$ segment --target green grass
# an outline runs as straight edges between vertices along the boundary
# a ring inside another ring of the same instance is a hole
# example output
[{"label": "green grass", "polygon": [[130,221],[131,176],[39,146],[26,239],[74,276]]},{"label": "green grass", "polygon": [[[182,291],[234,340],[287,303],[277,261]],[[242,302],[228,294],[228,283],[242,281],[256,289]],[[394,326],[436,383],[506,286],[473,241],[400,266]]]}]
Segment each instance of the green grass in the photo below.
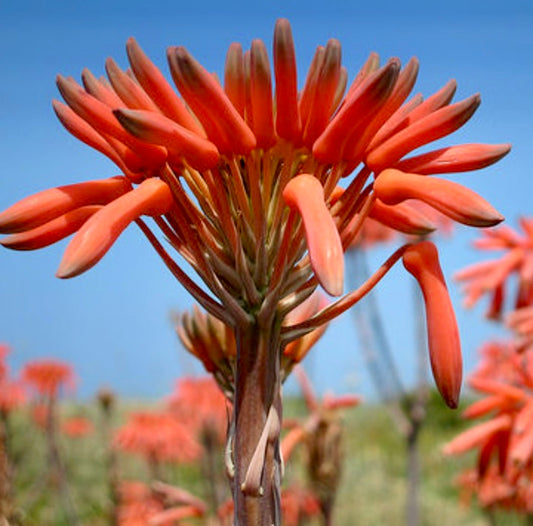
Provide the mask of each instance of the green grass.
[{"label": "green grass", "polygon": [[[379,405],[364,405],[344,413],[344,443],[345,457],[342,480],[335,511],[335,526],[404,526],[406,489],[405,470],[405,446],[395,429],[385,408]],[[467,507],[461,504],[454,479],[462,468],[473,465],[473,457],[447,458],[441,454],[442,446],[465,426],[458,413],[446,409],[441,402],[432,402],[420,439],[422,466],[420,497],[422,524],[427,526],[488,525],[486,517],[475,506]],[[60,526],[67,524],[53,480],[46,479],[47,460],[43,434],[31,423],[28,413],[20,412],[11,419],[11,447],[16,464],[15,483],[15,500],[21,524],[25,526]],[[96,432],[88,438],[68,439],[61,437],[61,448],[66,465],[71,495],[82,525],[97,526],[108,524],[106,514],[110,504],[106,483],[105,448],[98,430],[99,414],[91,404],[76,406],[70,404],[62,413],[89,415],[96,424]],[[162,476],[169,482],[180,485],[201,496],[205,488],[198,468],[194,466],[166,466]],[[148,480],[148,472],[142,461],[126,454],[119,457],[121,478]],[[288,399],[285,409],[285,416],[302,415],[302,403]],[[302,467],[293,463],[287,466],[287,479],[297,478],[304,483]],[[509,515],[502,515],[497,518],[497,526],[512,526],[524,523]],[[119,408],[115,418],[117,426],[134,404],[130,403]],[[294,461],[298,462],[300,456],[296,455]]]}]

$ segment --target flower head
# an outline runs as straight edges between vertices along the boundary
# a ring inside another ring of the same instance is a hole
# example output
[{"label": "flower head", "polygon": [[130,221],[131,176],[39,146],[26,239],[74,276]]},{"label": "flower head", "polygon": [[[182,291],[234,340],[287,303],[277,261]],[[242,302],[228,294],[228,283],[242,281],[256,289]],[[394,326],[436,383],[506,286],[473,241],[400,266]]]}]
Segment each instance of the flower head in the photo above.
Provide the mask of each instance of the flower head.
[{"label": "flower head", "polygon": [[201,448],[194,438],[190,430],[185,424],[181,423],[171,414],[163,412],[149,412],[145,411],[131,414],[127,422],[117,430],[114,440],[115,446],[121,450],[139,455],[151,462],[188,462],[198,459],[201,453]]},{"label": "flower head", "polygon": [[[491,260],[473,264],[457,273],[454,278],[461,283],[465,297],[464,302],[467,307],[474,306],[484,295],[489,297],[489,308],[486,314],[489,318],[500,318],[508,301],[512,303],[511,310],[517,309],[531,305],[533,301],[533,219],[522,217],[519,222],[522,233],[508,226],[502,226],[484,231],[481,237],[474,242],[475,248],[485,251],[497,251],[501,253],[500,257]],[[513,300],[508,300],[511,276],[516,276],[516,286]]]},{"label": "flower head", "polygon": [[21,375],[21,379],[32,388],[41,396],[52,397],[56,397],[62,387],[70,388],[71,390],[74,386],[75,380],[73,369],[69,364],[57,360],[47,359],[42,360],[37,360],[26,364],[22,370]]},{"label": "flower head", "polygon": [[212,377],[205,377],[199,378],[185,377],[177,381],[175,390],[167,400],[168,410],[181,422],[199,437],[206,435],[212,436],[222,444],[227,434],[228,416],[229,410],[226,398],[221,390]]},{"label": "flower head", "polygon": [[486,418],[460,434],[445,446],[444,451],[448,454],[459,454],[472,450],[478,450],[477,469],[474,476],[462,478],[463,483],[475,491],[481,504],[485,506],[499,506],[523,512],[530,512],[531,486],[533,470],[533,355],[529,351],[518,355],[514,342],[492,342],[482,348],[482,363],[469,379],[470,386],[482,396],[464,411],[464,417],[474,421],[481,418]]},{"label": "flower head", "polygon": [[[499,160],[510,150],[507,144],[490,145],[478,144],[456,145],[411,155],[413,151],[451,134],[467,122],[481,104],[478,93],[454,103],[455,80],[424,100],[419,94],[409,99],[418,75],[419,63],[414,57],[403,66],[397,57],[382,63],[373,52],[348,87],[348,74],[342,64],[340,43],[334,39],[317,48],[302,89],[298,91],[296,55],[289,21],[282,19],[275,24],[271,67],[265,43],[255,39],[247,52],[236,42],[229,47],[222,84],[182,46],[169,47],[167,56],[170,73],[179,95],[132,37],[125,45],[131,70],[124,71],[111,58],[106,61],[107,79],[98,78],[85,68],[80,83],[70,77],[58,76],[57,85],[65,102],[53,101],[55,113],[69,132],[113,161],[121,175],[112,178],[68,185],[34,194],[0,213],[0,232],[8,235],[1,242],[8,248],[25,250],[41,248],[73,233],[57,272],[58,277],[70,278],[88,270],[106,254],[123,230],[134,221],[174,275],[201,306],[232,329],[256,323],[280,328],[289,312],[303,302],[319,285],[331,296],[343,294],[343,253],[358,236],[368,216],[404,232],[418,233],[431,229],[426,220],[410,212],[409,201],[421,201],[460,223],[481,227],[498,224],[503,218],[489,203],[463,185],[433,176],[483,168]],[[326,322],[345,309],[380,280],[374,279],[305,326],[283,329],[279,348]],[[185,273],[177,255],[187,262],[207,289]],[[204,354],[206,367],[221,365]],[[402,255],[398,252],[386,264],[387,270]],[[167,239],[171,252],[167,251],[156,231]],[[155,230],[144,218],[152,218]]]}]

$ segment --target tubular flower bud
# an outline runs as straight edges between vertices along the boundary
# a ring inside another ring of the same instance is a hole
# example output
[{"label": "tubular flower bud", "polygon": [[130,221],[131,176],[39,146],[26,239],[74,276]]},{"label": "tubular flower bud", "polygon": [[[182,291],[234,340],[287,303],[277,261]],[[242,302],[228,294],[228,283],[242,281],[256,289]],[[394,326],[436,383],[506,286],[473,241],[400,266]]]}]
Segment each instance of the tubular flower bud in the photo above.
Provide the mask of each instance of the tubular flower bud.
[{"label": "tubular flower bud", "polygon": [[149,143],[163,145],[172,157],[185,159],[194,169],[203,170],[214,168],[218,162],[219,155],[215,145],[209,141],[197,135],[164,116],[150,111],[121,109],[115,111],[115,115],[124,128],[134,136]]},{"label": "tubular flower bud", "polygon": [[501,416],[486,422],[464,432],[446,445],[444,449],[444,453],[450,455],[462,453],[479,446],[482,443],[489,437],[498,432],[506,430],[511,427],[512,421],[509,415],[501,415]]},{"label": "tubular flower bud", "polygon": [[307,174],[300,174],[289,182],[283,192],[283,198],[288,206],[298,211],[304,223],[305,233],[311,264],[318,280],[326,292],[334,296],[340,296],[343,290],[344,270],[343,250],[339,234],[332,217],[325,203],[323,187],[314,176]]},{"label": "tubular flower bud", "polygon": [[428,342],[432,371],[438,388],[445,402],[452,408],[456,408],[458,404],[462,378],[462,364],[461,349],[456,319],[444,278],[439,264],[437,250],[433,243],[426,241],[410,247],[404,254],[403,263],[408,272],[412,274],[418,282],[424,297],[428,335]]},{"label": "tubular flower bud", "polygon": [[188,110],[183,102],[177,95],[160,71],[149,59],[134,39],[130,38],[127,42],[126,49],[131,66],[136,78],[147,93],[163,113],[166,116],[195,133],[205,138],[206,136],[202,128]]},{"label": "tubular flower bud", "polygon": [[102,205],[88,205],[72,210],[52,220],[37,227],[4,237],[0,242],[4,247],[15,250],[34,250],[46,247],[64,238],[77,231],[89,217],[102,208]]},{"label": "tubular flower bud", "polygon": [[258,148],[267,149],[274,145],[276,141],[274,130],[272,96],[271,77],[267,51],[264,43],[257,39],[252,42],[250,53],[250,98],[251,114],[250,125],[255,136]]},{"label": "tubular flower bud", "polygon": [[492,145],[484,144],[467,144],[448,147],[408,158],[399,162],[393,167],[404,172],[414,172],[421,175],[425,175],[445,173],[462,172],[484,168],[498,161],[506,155],[510,150],[510,144],[504,144]]},{"label": "tubular flower bud", "polygon": [[246,93],[244,71],[244,64],[242,46],[238,43],[232,43],[228,49],[225,66],[224,85],[225,92],[233,105],[241,116],[244,117],[246,101]]},{"label": "tubular flower bud", "polygon": [[301,121],[298,109],[298,94],[296,60],[294,45],[290,23],[285,19],[279,19],[275,26],[273,48],[274,68],[276,83],[276,129],[278,136],[294,143],[298,143],[301,135]]},{"label": "tubular flower bud", "polygon": [[436,229],[435,225],[420,211],[406,202],[393,205],[386,205],[378,199],[376,199],[368,216],[384,225],[406,234],[419,236],[429,234]]},{"label": "tubular flower bud", "polygon": [[[487,251],[498,251],[498,258],[473,264],[455,274],[454,279],[461,283],[462,289],[465,295],[464,303],[468,306],[473,306],[481,297],[488,296],[491,307],[486,316],[490,316],[494,319],[500,318],[506,305],[512,305],[514,309],[520,309],[531,306],[533,299],[533,221],[529,218],[521,218],[519,222],[521,229],[517,230],[508,226],[503,226],[484,232],[483,236],[474,241],[474,245],[477,249]],[[516,279],[517,287],[510,287],[508,283],[512,277]],[[510,291],[513,291],[513,297],[509,299]]]},{"label": "tubular flower bud", "polygon": [[102,258],[125,228],[141,215],[148,215],[152,216],[166,214],[172,205],[173,199],[169,187],[163,182],[158,179],[147,179],[135,189],[116,199],[104,207],[87,221],[68,245],[56,275],[61,278],[73,277],[84,272],[93,266]]},{"label": "tubular flower bud", "polygon": [[456,221],[470,226],[483,227],[493,226],[501,222],[504,218],[486,201],[477,194],[469,189],[452,181],[430,177],[424,177],[414,174],[405,173],[395,169],[387,169],[379,174],[374,184],[375,195],[386,204],[394,205],[409,199],[417,199],[426,203],[452,219]]},{"label": "tubular flower bud", "polygon": [[30,230],[58,217],[74,209],[87,205],[93,205],[106,204],[131,190],[131,185],[128,180],[120,176],[112,178],[85,182],[45,190],[23,199],[0,213],[0,233],[15,233]]},{"label": "tubular flower bud", "polygon": [[245,154],[256,146],[256,141],[253,133],[243,120],[216,80],[182,47],[168,49],[168,58],[171,72],[175,82],[183,96],[203,125],[209,137],[223,153],[235,152]]}]

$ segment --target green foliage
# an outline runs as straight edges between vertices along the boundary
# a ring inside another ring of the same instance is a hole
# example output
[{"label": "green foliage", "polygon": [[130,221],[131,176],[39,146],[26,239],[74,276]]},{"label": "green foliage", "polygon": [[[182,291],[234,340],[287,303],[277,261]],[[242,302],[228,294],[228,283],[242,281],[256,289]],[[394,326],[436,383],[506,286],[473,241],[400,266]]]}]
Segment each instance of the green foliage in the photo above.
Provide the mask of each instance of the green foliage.
[{"label": "green foliage", "polygon": [[[366,404],[344,412],[344,448],[346,455],[340,489],[334,515],[334,524],[338,526],[403,526],[406,485],[405,472],[405,443],[397,432],[385,408],[380,405]],[[459,524],[482,526],[489,524],[485,516],[475,506],[469,507],[461,503],[454,479],[462,468],[473,465],[473,458],[446,458],[441,452],[442,446],[463,428],[460,413],[454,412],[432,397],[429,406],[427,425],[422,429],[420,438],[421,458],[421,501],[422,526],[455,526]],[[36,428],[28,412],[20,411],[10,420],[11,448],[16,464],[15,483],[15,497],[21,523],[25,526],[67,526],[60,498],[52,481],[45,481],[47,462],[43,432]],[[106,476],[106,446],[102,441],[99,412],[90,404],[63,408],[63,413],[89,416],[95,424],[95,432],[90,436],[76,439],[60,436],[60,445],[64,458],[71,496],[82,526],[97,526],[109,524],[107,514],[111,505]],[[184,487],[200,497],[205,496],[206,489],[197,466],[166,466],[161,475],[165,481]],[[131,455],[121,454],[119,458],[120,476],[125,479],[148,480],[149,474],[143,462]],[[286,479],[305,485],[305,475],[301,465],[302,455],[297,451],[287,467]],[[305,415],[304,405],[298,399],[286,399],[285,404],[285,418],[291,418]],[[508,515],[498,517],[498,525],[510,526],[522,524]],[[118,425],[131,407],[119,406],[113,424]]]}]

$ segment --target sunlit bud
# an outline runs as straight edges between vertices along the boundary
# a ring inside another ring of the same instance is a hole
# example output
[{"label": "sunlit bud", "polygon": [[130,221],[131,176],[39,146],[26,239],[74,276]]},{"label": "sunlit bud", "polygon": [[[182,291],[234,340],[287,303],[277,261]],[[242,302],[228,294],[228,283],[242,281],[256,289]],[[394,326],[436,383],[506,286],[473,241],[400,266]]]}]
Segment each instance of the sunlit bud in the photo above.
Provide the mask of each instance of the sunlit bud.
[{"label": "sunlit bud", "polygon": [[496,162],[506,155],[510,150],[511,144],[498,144],[494,145],[484,144],[466,144],[448,147],[407,158],[398,162],[393,168],[406,172],[410,172],[424,175],[461,172],[481,169],[490,165]]},{"label": "sunlit bud", "polygon": [[241,44],[237,43],[232,43],[229,47],[226,57],[224,81],[224,90],[229,99],[241,116],[244,116],[246,96],[244,70],[243,53]]},{"label": "sunlit bud", "polygon": [[125,103],[113,89],[105,80],[104,78],[98,79],[94,76],[88,68],[85,68],[82,72],[81,76],[83,85],[87,92],[111,108],[116,108],[123,107]]},{"label": "sunlit bud", "polygon": [[325,130],[315,142],[313,146],[313,154],[320,162],[331,163],[337,162],[342,158],[343,148],[349,133],[353,133],[354,123],[361,127],[373,117],[376,111],[386,100],[388,95],[392,89],[399,72],[400,66],[397,60],[391,59],[384,67],[366,77],[352,94],[348,94],[343,105],[335,116],[329,123]]},{"label": "sunlit bud", "polygon": [[222,153],[236,153],[246,154],[256,146],[255,136],[234,107],[222,88],[212,75],[195,60],[183,46],[168,49],[167,55],[172,76],[181,93],[206,130],[209,139],[213,141]]},{"label": "sunlit bud", "polygon": [[89,217],[102,208],[102,205],[88,205],[72,210],[50,221],[32,229],[7,236],[0,240],[0,244],[7,248],[15,250],[34,250],[46,247],[70,235],[78,230]]},{"label": "sunlit bud", "polygon": [[319,137],[326,127],[334,109],[334,102],[341,74],[341,46],[338,40],[334,39],[330,39],[324,49],[323,56],[315,81],[309,107],[308,117],[305,123],[303,139],[305,145],[311,149],[315,140]]},{"label": "sunlit bud", "polygon": [[158,107],[141,87],[141,86],[123,71],[119,67],[112,58],[108,58],[105,63],[106,72],[114,90],[127,107],[133,109],[138,109],[159,112]]},{"label": "sunlit bud", "polygon": [[276,129],[278,136],[294,143],[299,143],[301,135],[301,122],[298,107],[298,94],[296,60],[292,31],[287,19],[278,19],[275,26],[273,48],[274,68],[276,84]]},{"label": "sunlit bud", "polygon": [[91,181],[58,187],[45,190],[24,198],[7,209],[0,213],[0,233],[10,234],[35,228],[73,209],[88,205],[106,204],[132,189],[131,185],[126,178],[118,176],[111,178]]},{"label": "sunlit bud", "polygon": [[509,429],[512,424],[512,419],[508,414],[504,414],[482,423],[462,433],[446,445],[443,449],[443,453],[450,455],[462,453],[479,446],[496,433]]},{"label": "sunlit bud", "polygon": [[322,184],[311,174],[300,174],[291,180],[286,186],[283,192],[283,198],[288,206],[298,211],[303,221],[311,265],[319,282],[327,293],[334,296],[340,296],[343,290],[344,268],[343,250],[339,234],[334,221],[324,201],[324,194]]},{"label": "sunlit bud", "polygon": [[252,43],[250,53],[250,101],[252,114],[250,124],[253,132],[256,138],[258,148],[267,149],[274,145],[276,140],[274,128],[271,78],[269,62],[267,51],[263,42],[256,38]]},{"label": "sunlit bud", "polygon": [[93,266],[102,258],[125,228],[141,215],[162,215],[169,210],[173,202],[172,194],[165,182],[155,178],[150,178],[142,182],[139,186],[108,204],[86,221],[68,245],[56,274],[59,278],[68,278],[81,274]]},{"label": "sunlit bud", "polygon": [[473,403],[464,410],[462,416],[468,419],[473,419],[481,417],[501,408],[505,405],[505,397],[497,395],[493,395],[480,399]]},{"label": "sunlit bud", "polygon": [[434,244],[428,241],[424,241],[408,248],[403,256],[403,263],[408,272],[412,274],[418,282],[424,298],[428,336],[428,343],[431,365],[436,384],[445,402],[452,408],[456,408],[458,404],[462,378],[462,360],[459,334],[455,316],[445,281],[439,263],[437,250]]},{"label": "sunlit bud", "polygon": [[318,78],[324,60],[325,52],[324,46],[318,46],[316,49],[306,77],[304,85],[299,97],[298,105],[301,121],[302,129],[305,129],[306,124],[311,115],[312,103],[317,86]]},{"label": "sunlit bud", "polygon": [[482,227],[493,226],[504,220],[503,216],[492,207],[487,201],[471,190],[453,181],[407,173],[394,169],[386,169],[378,175],[374,184],[375,195],[385,203],[392,206],[408,199],[417,199],[426,203],[452,219],[458,222],[471,226]]},{"label": "sunlit bud", "polygon": [[355,133],[350,133],[345,146],[344,151],[347,158],[351,160],[359,160],[378,130],[383,126],[402,104],[410,93],[416,81],[419,68],[419,64],[417,58],[412,58],[404,68],[399,73],[397,79],[393,88],[385,103],[381,107],[373,116],[371,120],[362,131],[356,127]]},{"label": "sunlit bud", "polygon": [[416,235],[420,236],[429,234],[436,229],[435,225],[419,210],[408,203],[399,203],[395,205],[388,205],[376,198],[369,214],[369,216],[382,224],[400,232],[410,235]]},{"label": "sunlit bud", "polygon": [[165,115],[193,132],[205,138],[206,136],[204,131],[160,71],[151,61],[142,50],[134,38],[129,38],[127,42],[126,49],[131,66],[136,78],[147,93]]},{"label": "sunlit bud", "polygon": [[125,131],[120,125],[114,116],[111,108],[88,93],[71,78],[65,78],[58,74],[57,81],[57,85],[62,95],[66,102],[79,116],[85,120],[100,133],[107,134],[117,139],[132,150],[142,158],[146,170],[153,170],[158,168],[166,161],[166,151],[160,147],[153,145],[143,143]]},{"label": "sunlit bud", "polygon": [[57,100],[52,100],[53,108],[58,118],[65,128],[73,135],[81,141],[107,156],[110,159],[121,169],[128,178],[134,182],[140,182],[143,176],[133,177],[126,165],[124,160],[119,153],[105,137],[98,132],[89,124],[79,116],[67,105]]},{"label": "sunlit bud", "polygon": [[147,142],[164,146],[169,153],[169,157],[184,158],[191,167],[198,170],[204,170],[212,168],[218,163],[219,155],[216,146],[211,142],[201,137],[159,113],[141,110],[130,110],[122,109],[115,112],[116,117],[128,132],[140,139]]},{"label": "sunlit bud", "polygon": [[468,121],[480,104],[480,96],[476,94],[464,100],[448,106],[443,107],[414,122],[394,135],[370,152],[366,160],[368,166],[377,172],[397,161],[414,149],[441,138],[455,131]]}]

